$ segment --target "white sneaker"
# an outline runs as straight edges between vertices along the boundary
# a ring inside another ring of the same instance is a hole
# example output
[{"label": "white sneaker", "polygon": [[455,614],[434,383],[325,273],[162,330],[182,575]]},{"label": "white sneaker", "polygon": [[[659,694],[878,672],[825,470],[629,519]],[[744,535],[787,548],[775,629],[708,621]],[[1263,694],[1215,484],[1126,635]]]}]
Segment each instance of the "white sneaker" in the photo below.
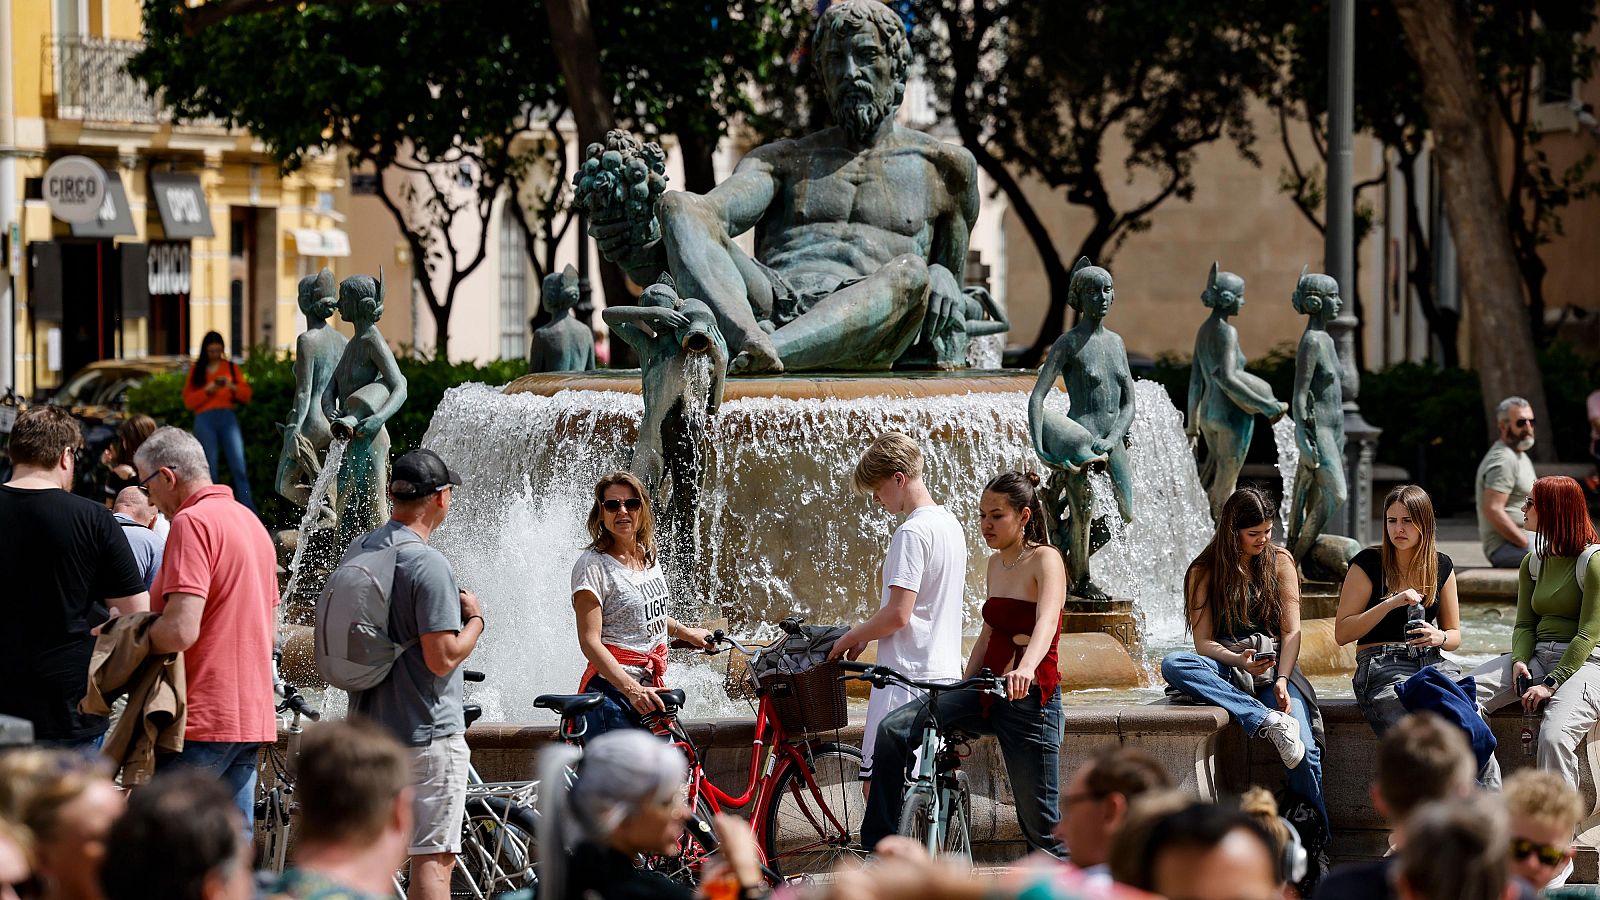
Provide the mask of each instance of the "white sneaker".
[{"label": "white sneaker", "polygon": [[1271,741],[1279,754],[1285,767],[1292,769],[1298,766],[1305,757],[1306,749],[1300,737],[1298,724],[1294,719],[1274,710],[1256,734]]}]

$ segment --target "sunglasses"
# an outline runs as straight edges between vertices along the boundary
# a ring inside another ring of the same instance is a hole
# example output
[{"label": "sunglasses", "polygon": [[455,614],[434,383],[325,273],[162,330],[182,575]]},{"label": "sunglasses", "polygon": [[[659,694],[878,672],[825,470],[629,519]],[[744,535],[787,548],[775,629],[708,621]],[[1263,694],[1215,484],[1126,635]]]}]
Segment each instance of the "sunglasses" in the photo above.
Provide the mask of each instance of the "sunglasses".
[{"label": "sunglasses", "polygon": [[1565,861],[1567,855],[1566,851],[1548,844],[1538,844],[1524,838],[1517,837],[1512,839],[1510,846],[1513,859],[1520,860],[1531,854],[1536,856],[1539,862],[1546,866],[1556,866]]},{"label": "sunglasses", "polygon": [[625,508],[628,512],[637,512],[643,505],[641,498],[629,498],[624,500],[614,499],[607,499],[601,502],[602,508],[607,512],[612,513],[616,513]]},{"label": "sunglasses", "polygon": [[1513,424],[1519,427],[1526,425],[1529,426],[1533,426],[1536,421],[1534,417],[1527,417],[1523,418],[1519,418],[1512,421]]}]

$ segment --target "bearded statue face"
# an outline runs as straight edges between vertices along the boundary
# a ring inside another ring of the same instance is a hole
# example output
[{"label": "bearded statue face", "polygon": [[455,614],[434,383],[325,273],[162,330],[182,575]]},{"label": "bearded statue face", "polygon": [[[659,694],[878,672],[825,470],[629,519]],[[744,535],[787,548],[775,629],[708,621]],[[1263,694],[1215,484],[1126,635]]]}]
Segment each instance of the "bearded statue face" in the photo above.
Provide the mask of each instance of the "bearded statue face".
[{"label": "bearded statue face", "polygon": [[896,48],[885,47],[876,29],[868,23],[858,27],[841,28],[819,42],[820,57],[818,63],[831,112],[837,124],[844,129],[852,145],[866,145],[882,122],[894,115],[903,94],[903,66]]}]

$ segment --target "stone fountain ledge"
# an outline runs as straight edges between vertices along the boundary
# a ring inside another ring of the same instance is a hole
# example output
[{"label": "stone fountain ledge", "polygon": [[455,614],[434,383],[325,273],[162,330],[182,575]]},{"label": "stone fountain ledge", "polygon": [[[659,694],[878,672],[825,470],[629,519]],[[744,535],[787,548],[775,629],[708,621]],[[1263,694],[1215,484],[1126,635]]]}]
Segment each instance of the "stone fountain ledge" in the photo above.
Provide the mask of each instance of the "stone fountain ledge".
[{"label": "stone fountain ledge", "polygon": [[[1060,766],[1061,788],[1095,751],[1108,744],[1134,745],[1156,757],[1182,791],[1208,799],[1239,792],[1253,784],[1278,788],[1283,772],[1270,743],[1248,739],[1223,711],[1216,707],[1156,703],[1145,705],[1072,706],[1064,709],[1065,731]],[[1328,732],[1324,771],[1326,800],[1334,830],[1332,853],[1336,861],[1377,858],[1385,850],[1387,833],[1367,791],[1377,742],[1352,700],[1326,700],[1321,705]],[[971,783],[975,857],[981,861],[1010,861],[1027,852],[1016,824],[1012,798],[997,746],[991,737],[979,742],[965,765]],[[488,781],[532,778],[538,750],[554,739],[554,725],[479,723],[467,732],[474,763]],[[749,719],[688,720],[685,725],[704,755],[710,777],[720,786],[742,789],[747,770],[754,723]],[[1600,745],[1591,734],[1580,748],[1581,788],[1588,815],[1582,824],[1575,883],[1595,883],[1600,873],[1600,821],[1595,772],[1600,770]],[[1497,755],[1506,775],[1531,763],[1519,749],[1520,712],[1493,715],[1491,724],[1500,743]],[[859,744],[862,723],[856,720],[829,739]]]}]

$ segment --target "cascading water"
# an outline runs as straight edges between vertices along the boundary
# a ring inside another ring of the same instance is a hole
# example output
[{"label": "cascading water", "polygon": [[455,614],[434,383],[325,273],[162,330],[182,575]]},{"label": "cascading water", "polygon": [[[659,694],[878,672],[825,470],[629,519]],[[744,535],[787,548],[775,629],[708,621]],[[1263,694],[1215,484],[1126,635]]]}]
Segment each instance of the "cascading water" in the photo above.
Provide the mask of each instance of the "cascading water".
[{"label": "cascading water", "polygon": [[324,503],[336,479],[348,441],[343,439],[334,439],[330,444],[321,471],[311,487],[294,552],[288,566],[289,578],[283,590],[279,603],[280,631],[282,626],[282,617],[299,584],[303,560],[313,533],[332,526],[323,524],[327,517]]},{"label": "cascading water", "polygon": [[[985,548],[975,524],[981,486],[1002,470],[1042,470],[1029,445],[1025,392],[842,399],[730,399],[707,425],[711,444],[700,502],[700,555],[706,570],[707,596],[678,599],[674,614],[685,620],[725,617],[743,635],[796,611],[817,622],[856,622],[878,606],[879,567],[896,519],[850,489],[851,472],[860,454],[877,434],[896,429],[918,438],[927,453],[924,476],[932,493],[966,524],[969,546],[967,625],[975,632],[983,591]],[[433,543],[449,557],[462,585],[478,594],[491,624],[472,663],[490,674],[489,682],[474,694],[492,720],[548,719],[530,706],[536,693],[573,690],[583,665],[574,633],[569,584],[570,566],[590,539],[584,527],[594,483],[602,474],[626,466],[643,405],[636,394],[611,391],[506,394],[482,385],[464,385],[445,394],[424,441],[466,479]],[[1138,413],[1132,431],[1136,521],[1094,557],[1096,577],[1112,594],[1134,598],[1146,617],[1152,646],[1170,646],[1182,638],[1181,595],[1183,571],[1212,533],[1207,504],[1188,454],[1180,416],[1159,384],[1136,382]],[[721,676],[708,666],[673,661],[673,684],[694,689],[696,717],[739,711],[715,688]],[[1115,520],[1115,506],[1097,502]]]},{"label": "cascading water", "polygon": [[1285,415],[1272,425],[1273,438],[1277,453],[1277,461],[1276,466],[1282,482],[1282,493],[1280,499],[1279,532],[1286,530],[1292,505],[1292,500],[1299,456],[1299,450],[1296,440],[1295,423],[1289,416]]}]

